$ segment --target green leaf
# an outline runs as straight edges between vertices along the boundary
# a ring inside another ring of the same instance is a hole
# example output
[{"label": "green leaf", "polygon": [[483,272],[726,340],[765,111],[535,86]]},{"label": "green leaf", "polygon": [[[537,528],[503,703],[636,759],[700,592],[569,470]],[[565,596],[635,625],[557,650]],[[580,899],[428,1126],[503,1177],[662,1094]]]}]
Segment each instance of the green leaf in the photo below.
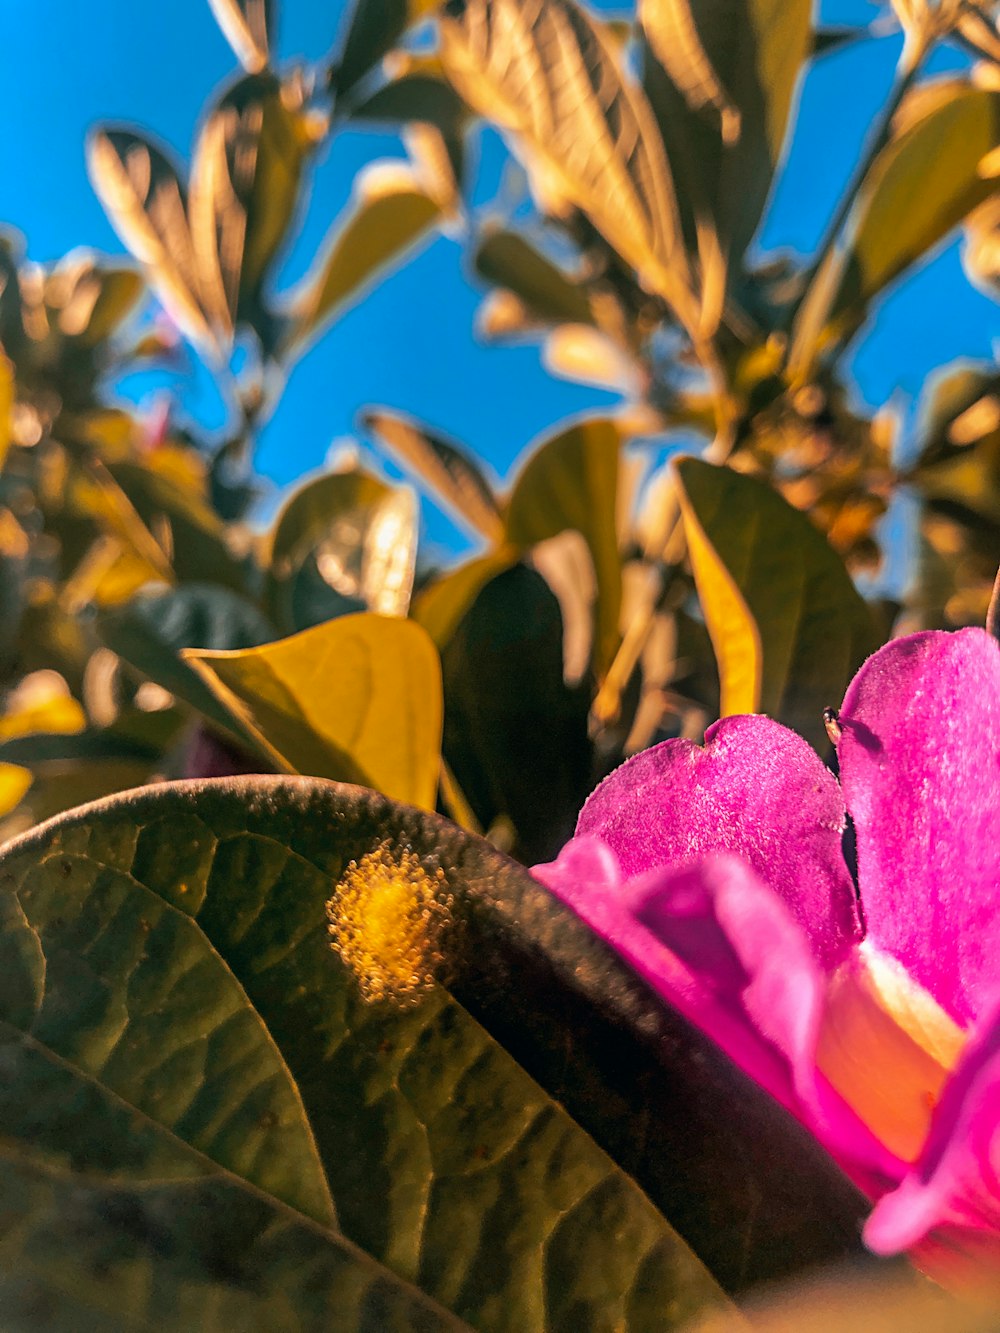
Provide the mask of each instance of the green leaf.
[{"label": "green leaf", "polygon": [[738,264],[756,232],[783,149],[800,74],[812,47],[812,0],[640,0],[639,14],[649,45],[661,68],[646,56],[645,87],[654,107],[678,181],[678,194],[688,212],[685,224],[691,240],[699,207],[714,221],[723,254]]},{"label": "green leaf", "polygon": [[[98,1308],[87,1327],[216,1327],[338,1329],[435,1329],[433,1299],[473,1326],[503,1333],[571,1333],[608,1324],[627,1333],[667,1333],[720,1296],[666,1219],[674,1205],[738,1283],[781,1273],[853,1246],[859,1198],[800,1128],[673,1013],[666,1011],[577,919],[508,859],[447,823],[365,793],[297,779],[253,779],[164,785],[75,812],[3,849],[0,1036],[11,1077],[0,1098],[7,1252],[25,1256],[0,1268],[5,1327],[39,1328],[27,1297]],[[424,906],[442,928],[432,943],[417,932],[414,976],[370,909],[372,901],[403,912]],[[363,996],[386,979],[414,989],[367,1002]]]},{"label": "green leaf", "polygon": [[443,0],[355,0],[339,63],[332,72],[331,78],[337,99],[343,99],[355,86],[391,49],[408,28],[420,19],[432,14]]},{"label": "green leaf", "polygon": [[502,538],[504,530],[503,518],[492,486],[470,452],[455,442],[405,414],[383,409],[367,409],[361,413],[361,423],[366,430],[375,433],[388,445],[397,461],[428,487],[432,496],[458,521],[474,534],[495,542]]},{"label": "green leaf", "polygon": [[351,108],[350,119],[356,123],[397,124],[403,122],[414,122],[432,125],[448,138],[457,138],[470,118],[468,108],[445,79],[422,68],[404,74],[381,87],[369,97]]},{"label": "green leaf", "polygon": [[87,148],[90,180],[121,240],[145,268],[155,292],[169,314],[190,339],[203,348],[213,349],[216,342],[203,308],[195,251],[187,215],[187,199],[180,168],[164,148],[129,128],[103,126],[90,133]]},{"label": "green leaf", "polygon": [[689,457],[676,463],[688,547],[700,599],[719,665],[722,714],[764,712],[801,733],[820,750],[826,746],[823,708],[838,705],[853,674],[876,645],[873,619],[840,559],[812,523],[766,483]]},{"label": "green leaf", "polygon": [[471,559],[444,573],[423,587],[415,598],[412,611],[413,618],[425,629],[440,651],[451,640],[459,624],[481,591],[485,584],[516,562],[516,552],[503,548],[483,556]]},{"label": "green leaf", "polygon": [[877,157],[859,193],[851,240],[844,255],[834,252],[815,277],[797,318],[789,362],[800,375],[807,374],[818,354],[851,338],[868,316],[869,306],[889,284],[923,258],[995,190],[995,182],[979,172],[980,161],[1000,144],[1000,92],[979,88],[958,79],[917,91],[916,109],[930,108],[916,119],[905,114],[902,128]]},{"label": "green leaf", "polygon": [[289,103],[293,88],[284,88],[277,76],[267,73],[245,76],[229,89],[209,112],[199,137],[193,160],[189,213],[202,290],[220,336],[231,340],[235,322],[244,320],[257,329],[267,347],[272,334],[263,295],[264,284],[298,210],[304,163],[312,146],[300,109]]},{"label": "green leaf", "polygon": [[594,323],[589,299],[583,287],[569,276],[516,232],[499,229],[486,234],[480,241],[474,253],[473,261],[476,272],[490,283],[513,292],[530,312],[543,323]]},{"label": "green leaf", "polygon": [[267,65],[276,22],[276,0],[208,0],[218,23],[241,63],[251,73],[258,73]]},{"label": "green leaf", "polygon": [[233,718],[199,676],[179,655],[184,648],[231,650],[257,646],[275,638],[275,630],[253,604],[228,589],[216,585],[189,583],[173,590],[142,593],[123,607],[100,614],[96,629],[105,644],[144,676],[158,683],[227,732],[234,730]]},{"label": "green leaf", "polygon": [[437,652],[425,632],[412,621],[364,613],[344,616],[264,647],[230,652],[187,652],[182,655],[229,712],[282,770],[360,783],[426,808],[434,808],[439,775],[442,716],[440,666]]},{"label": "green leaf", "polygon": [[616,526],[616,515],[620,437],[613,419],[596,417],[583,420],[533,447],[513,486],[507,513],[507,540],[523,550],[569,529],[580,532],[587,544],[593,562],[597,588],[596,663],[600,672],[607,670],[618,646],[621,599],[621,569]]},{"label": "green leaf", "polygon": [[612,36],[571,0],[550,0],[542,7],[533,0],[467,0],[457,11],[447,11],[440,20],[442,64],[457,90],[474,110],[512,135],[514,152],[523,160],[550,211],[565,213],[568,206],[579,208],[647,286],[672,304],[690,324],[696,317],[671,176],[653,113],[641,89],[623,76]]},{"label": "green leaf", "polygon": [[290,323],[285,345],[286,355],[296,354],[328,325],[361,299],[390,269],[396,266],[425,238],[440,215],[440,206],[403,167],[390,175],[363,174],[353,209],[339,221],[325,248],[325,254],[293,295],[289,312]]},{"label": "green leaf", "polygon": [[459,623],[449,626],[442,653],[445,700],[444,754],[481,827],[488,828],[499,820],[513,826],[512,854],[529,864],[553,859],[572,834],[580,807],[595,783],[595,755],[588,734],[590,686],[570,687],[564,679],[564,624],[558,600],[539,571],[518,563],[497,573],[489,557],[460,572],[459,586],[450,591],[467,596],[469,605],[447,608]]}]

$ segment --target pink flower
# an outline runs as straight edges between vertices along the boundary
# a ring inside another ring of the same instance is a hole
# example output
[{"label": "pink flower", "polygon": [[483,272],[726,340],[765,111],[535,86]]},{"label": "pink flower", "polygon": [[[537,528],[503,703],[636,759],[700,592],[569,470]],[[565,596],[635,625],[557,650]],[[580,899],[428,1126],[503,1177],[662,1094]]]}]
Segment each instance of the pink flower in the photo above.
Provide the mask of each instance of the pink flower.
[{"label": "pink flower", "polygon": [[[533,872],[627,960],[630,965],[810,1129],[875,1204],[863,1233],[869,1248],[883,1255],[907,1250],[937,1274],[1000,1268],[1000,648],[989,634],[972,628],[955,633],[922,633],[892,642],[868,660],[849,687],[840,716],[839,783],[802,738],[764,716],[730,717],[710,728],[704,748],[672,740],[636,756],[611,775],[587,800],[574,837],[556,861]],[[857,889],[843,852],[847,811],[856,836]]]}]

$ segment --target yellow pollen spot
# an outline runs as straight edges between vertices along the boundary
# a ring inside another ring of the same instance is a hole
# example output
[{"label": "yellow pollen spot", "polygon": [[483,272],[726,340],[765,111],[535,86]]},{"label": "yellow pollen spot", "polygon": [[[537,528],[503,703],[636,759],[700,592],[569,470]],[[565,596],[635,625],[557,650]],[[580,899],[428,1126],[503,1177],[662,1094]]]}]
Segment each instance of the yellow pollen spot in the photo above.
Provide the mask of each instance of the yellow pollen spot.
[{"label": "yellow pollen spot", "polygon": [[370,1003],[388,999],[411,1002],[433,987],[444,962],[441,945],[444,932],[450,923],[453,898],[447,893],[444,871],[428,872],[413,851],[394,847],[388,840],[348,866],[326,906],[332,948],[357,979],[363,998]]},{"label": "yellow pollen spot", "polygon": [[842,966],[831,980],[817,1048],[817,1065],[831,1084],[886,1147],[906,1163],[915,1161],[923,1147],[943,1085],[957,1063],[967,1039],[967,1035],[898,962],[863,943],[853,958]]}]

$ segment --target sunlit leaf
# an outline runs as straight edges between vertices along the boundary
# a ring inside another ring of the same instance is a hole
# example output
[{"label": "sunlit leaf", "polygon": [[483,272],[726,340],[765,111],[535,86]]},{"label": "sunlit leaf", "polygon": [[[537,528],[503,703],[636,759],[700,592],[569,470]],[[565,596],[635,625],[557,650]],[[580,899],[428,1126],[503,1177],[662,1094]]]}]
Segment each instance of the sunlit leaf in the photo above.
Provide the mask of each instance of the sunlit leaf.
[{"label": "sunlit leaf", "polygon": [[739,473],[689,458],[677,463],[686,536],[700,601],[716,653],[722,693],[721,714],[764,712],[796,730],[820,748],[825,744],[823,708],[838,705],[854,672],[876,645],[873,619],[839,557],[805,515],[794,509],[769,485]]},{"label": "sunlit leaf", "polygon": [[442,62],[458,91],[475,110],[515,137],[515,149],[525,158],[529,171],[542,169],[566,201],[583,212],[647,285],[692,319],[693,307],[671,176],[653,114],[641,90],[624,76],[609,34],[571,0],[550,0],[542,6],[531,0],[468,0],[441,17]]},{"label": "sunlit leaf", "polygon": [[134,269],[123,267],[112,267],[105,264],[94,271],[98,292],[88,308],[88,316],[79,336],[84,346],[95,347],[118,331],[121,326],[136,310],[146,292],[146,285],[141,273]]},{"label": "sunlit leaf", "polygon": [[408,609],[416,555],[417,517],[411,493],[405,488],[393,488],[369,473],[356,469],[321,476],[298,489],[280,512],[270,538],[267,600],[278,623],[287,631],[300,629],[351,610],[369,609],[384,614],[405,614]]},{"label": "sunlit leaf", "polygon": [[268,62],[270,45],[273,39],[276,13],[276,0],[209,0],[214,15],[239,60],[248,71],[256,73],[263,69]]},{"label": "sunlit leaf", "polygon": [[186,652],[183,656],[240,724],[283,770],[356,782],[426,808],[434,808],[439,773],[442,711],[439,655],[424,630],[410,621],[364,613],[345,616],[260,648],[236,652]]},{"label": "sunlit leaf", "polygon": [[515,547],[528,548],[568,529],[579,531],[587,543],[593,562],[597,585],[596,663],[600,672],[606,670],[615,653],[619,638],[618,622],[621,603],[621,568],[616,527],[616,512],[620,439],[616,424],[609,418],[587,418],[533,447],[513,486],[507,514],[507,538]]},{"label": "sunlit leaf", "polygon": [[[668,1333],[696,1314],[726,1307],[719,1290],[641,1186],[591,1139],[574,1114],[605,1135],[614,1122],[641,1114],[659,1143],[682,1101],[697,1122],[726,1086],[724,1065],[695,1033],[664,1011],[564,907],[482,840],[368,794],[284,778],[163,786],[74,813],[4,849],[2,1043],[12,1074],[1,1108],[10,1263],[0,1275],[0,1296],[11,1333],[38,1327],[38,1310],[59,1310],[61,1327],[190,1329],[275,1328],[414,1333],[475,1328],[537,1333],[596,1328],[610,1316],[620,1333]],[[759,1114],[761,1094],[751,1091],[746,1114],[759,1132],[739,1173],[743,1176],[783,1143],[785,1165],[808,1171],[796,1131]],[[756,1205],[767,1231],[768,1198]],[[660,1154],[631,1154],[644,1167]]]},{"label": "sunlit leaf", "polygon": [[439,8],[443,0],[354,0],[346,36],[339,61],[331,75],[337,99],[343,99],[390,50],[410,26]]},{"label": "sunlit leaf", "polygon": [[0,765],[0,818],[5,818],[19,805],[31,786],[33,779],[31,769],[3,761]]},{"label": "sunlit leaf", "polygon": [[819,272],[799,313],[789,360],[793,370],[804,377],[823,350],[849,339],[865,320],[871,303],[889,284],[921,259],[994,191],[997,185],[980,171],[980,164],[1000,143],[1000,92],[978,88],[958,79],[932,87],[922,104],[929,109],[914,121],[904,117],[905,127],[878,156],[860,192],[852,235],[845,254],[834,253]]},{"label": "sunlit leaf", "polygon": [[235,321],[245,318],[268,339],[261,291],[270,267],[286,237],[297,209],[304,161],[311,146],[301,115],[275,75],[261,74],[246,76],[226,92],[207,117],[194,153],[190,195],[191,232],[204,296],[220,333],[231,338]]},{"label": "sunlit leaf", "polygon": [[473,456],[458,444],[404,414],[383,409],[368,409],[361,414],[364,429],[374,432],[391,450],[395,458],[430,490],[431,495],[471,532],[494,542],[502,538],[504,527],[500,507],[491,485]]},{"label": "sunlit leaf", "polygon": [[206,348],[215,343],[201,302],[198,269],[188,220],[186,195],[180,172],[163,149],[131,129],[105,127],[94,130],[88,141],[88,164],[92,183],[122,241],[147,270],[152,285],[167,311],[192,341]]},{"label": "sunlit leaf", "polygon": [[4,712],[0,717],[0,744],[35,733],[71,734],[81,732],[86,725],[86,716],[79,702],[70,694],[65,682],[59,674],[49,669],[27,675],[8,695]]},{"label": "sunlit leaf", "polygon": [[426,237],[440,214],[440,205],[418,185],[414,177],[402,168],[391,176],[361,175],[353,209],[338,223],[321,259],[294,294],[289,312],[291,323],[286,346],[289,351],[297,351],[354,304],[395,265]]},{"label": "sunlit leaf", "polygon": [[692,242],[699,208],[714,222],[723,254],[738,264],[757,229],[783,149],[797,85],[812,44],[812,0],[640,0],[639,15],[651,50],[662,70],[646,57],[645,86],[657,114],[676,176],[689,238]]}]

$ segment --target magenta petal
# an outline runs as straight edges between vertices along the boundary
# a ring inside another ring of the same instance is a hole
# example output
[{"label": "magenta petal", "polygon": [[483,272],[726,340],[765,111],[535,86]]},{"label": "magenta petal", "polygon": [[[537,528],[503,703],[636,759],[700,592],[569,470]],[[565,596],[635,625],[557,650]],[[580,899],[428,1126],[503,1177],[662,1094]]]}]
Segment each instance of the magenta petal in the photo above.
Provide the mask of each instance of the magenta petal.
[{"label": "magenta petal", "polygon": [[763,716],[726,717],[707,732],[704,749],[682,740],[668,741],[634,757],[608,777],[585,803],[576,834],[598,836],[616,852],[626,878],[654,868],[679,869],[712,852],[732,852],[744,860],[783,899],[827,970],[835,966],[860,936],[854,889],[840,850],[845,808],[835,779],[802,737]]},{"label": "magenta petal", "polygon": [[[532,873],[565,903],[663,998],[719,1044],[744,1070],[789,1109],[799,1114],[788,1062],[749,1022],[730,984],[731,979],[710,972],[700,975],[677,956],[659,935],[636,917],[632,904],[645,901],[669,878],[656,870],[623,884],[614,853],[596,837],[581,837],[570,842],[555,862],[533,867]],[[727,963],[733,955],[716,927],[714,940],[704,945],[703,958],[719,945]]]},{"label": "magenta petal", "polygon": [[961,1025],[973,1021],[1000,979],[1000,913],[997,900],[1000,863],[1000,647],[984,630],[968,629],[956,633],[924,632],[890,643],[867,661],[850,685],[841,714],[842,736],[838,746],[842,786],[857,829],[859,883],[868,936],[877,947],[895,956]]},{"label": "magenta petal", "polygon": [[573,839],[555,863],[535,867],[532,873],[561,898],[663,998],[715,1041],[733,1061],[814,1132],[855,1181],[870,1194],[881,1192],[887,1179],[899,1179],[900,1164],[883,1149],[815,1069],[815,1047],[827,980],[807,937],[775,894],[746,864],[731,856],[717,855],[681,872],[654,870],[622,883],[613,852],[594,837]]},{"label": "magenta petal", "polygon": [[[978,1027],[944,1093],[935,1115],[923,1154],[895,1191],[882,1197],[871,1215],[864,1231],[865,1242],[878,1253],[889,1254],[912,1249],[933,1233],[943,1244],[974,1251],[985,1248],[1000,1258],[1000,1004],[994,1004]],[[935,1269],[941,1265],[937,1255]]]}]

